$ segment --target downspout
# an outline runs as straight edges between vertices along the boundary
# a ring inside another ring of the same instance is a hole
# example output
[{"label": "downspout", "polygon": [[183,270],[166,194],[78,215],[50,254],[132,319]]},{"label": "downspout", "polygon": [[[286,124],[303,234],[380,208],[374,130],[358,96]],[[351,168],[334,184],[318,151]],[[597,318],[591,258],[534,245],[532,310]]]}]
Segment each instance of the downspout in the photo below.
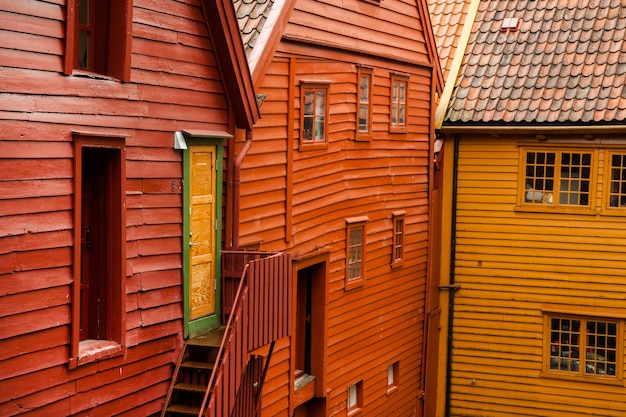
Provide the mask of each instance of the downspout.
[{"label": "downspout", "polygon": [[233,217],[232,240],[232,246],[235,250],[239,249],[240,217],[240,195],[241,173],[241,165],[251,146],[253,141],[253,136],[252,129],[248,129],[245,134],[245,141],[242,148],[237,155],[234,164],[234,170],[232,179],[233,185]]},{"label": "downspout", "polygon": [[452,185],[453,183],[451,209],[451,226],[449,284],[448,323],[446,366],[446,381],[445,404],[445,416],[450,417],[450,408],[451,402],[450,398],[451,390],[451,382],[452,350],[454,313],[455,291],[458,287],[455,282],[456,246],[456,226],[457,204],[458,172],[458,162],[459,154],[458,150],[459,144],[459,138],[457,134],[454,137],[453,172]]}]

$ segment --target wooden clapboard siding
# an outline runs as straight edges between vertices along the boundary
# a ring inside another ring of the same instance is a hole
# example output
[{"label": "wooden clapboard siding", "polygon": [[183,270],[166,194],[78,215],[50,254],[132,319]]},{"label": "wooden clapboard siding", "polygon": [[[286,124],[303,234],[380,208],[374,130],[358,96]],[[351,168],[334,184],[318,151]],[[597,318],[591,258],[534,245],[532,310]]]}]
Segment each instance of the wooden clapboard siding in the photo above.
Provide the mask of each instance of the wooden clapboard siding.
[{"label": "wooden clapboard siding", "polygon": [[[181,343],[182,327],[182,154],[173,149],[173,131],[185,129],[230,131],[233,119],[221,72],[199,0],[134,0],[130,83],[64,74],[66,0],[0,0],[0,182],[0,365],[0,415],[47,415],[134,416],[151,415],[159,411]],[[125,137],[126,205],[126,355],[89,363],[68,371],[70,348],[73,232],[74,158],[73,131]]]},{"label": "wooden clapboard siding", "polygon": [[[623,316],[626,312],[623,302],[624,284],[618,279],[626,269],[623,218],[609,215],[590,215],[516,211],[519,161],[518,137],[489,138],[469,135],[461,138],[459,145],[457,235],[455,279],[461,286],[455,297],[451,399],[451,414],[496,416],[501,414],[526,416],[589,415],[620,416],[626,412],[626,408],[620,399],[624,392],[623,386],[542,377],[544,344],[542,309],[551,306],[571,306],[592,312],[596,309],[609,309],[615,314]],[[599,150],[598,155],[598,188],[592,206],[601,207],[606,152]]]},{"label": "wooden clapboard siding", "polygon": [[[413,415],[419,407],[417,396],[421,385],[424,307],[429,235],[428,191],[432,82],[432,70],[414,63],[427,61],[426,47],[414,2],[388,2],[385,8],[364,2],[298,1],[285,31],[287,39],[299,39],[303,42],[281,42],[256,91],[266,95],[262,108],[262,117],[254,129],[254,141],[243,164],[242,183],[241,241],[243,245],[261,242],[262,249],[290,251],[296,260],[322,252],[329,252],[326,342],[326,416],[345,415],[347,387],[359,380],[364,380],[364,409],[366,415]],[[328,147],[321,150],[299,150],[300,82],[329,83]],[[293,370],[288,356],[295,353],[286,339],[272,361],[262,400],[264,416],[287,416],[290,410],[289,383]],[[345,262],[346,218],[368,215],[366,227],[366,275],[364,287],[345,291]],[[372,69],[372,139],[367,142],[355,142],[358,65]],[[407,133],[389,134],[390,78],[391,73],[408,74]],[[392,213],[396,210],[406,210],[404,267],[391,269]],[[400,388],[387,396],[387,366],[400,362]],[[400,57],[396,60],[378,59],[376,55]],[[316,43],[333,47],[317,47]]]}]

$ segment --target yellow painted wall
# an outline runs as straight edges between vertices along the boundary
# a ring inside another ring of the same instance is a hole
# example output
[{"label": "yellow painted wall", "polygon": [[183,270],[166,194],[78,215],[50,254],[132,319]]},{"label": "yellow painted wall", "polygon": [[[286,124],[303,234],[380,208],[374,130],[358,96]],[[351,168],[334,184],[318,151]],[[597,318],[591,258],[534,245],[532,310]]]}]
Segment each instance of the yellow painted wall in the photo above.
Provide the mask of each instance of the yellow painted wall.
[{"label": "yellow painted wall", "polygon": [[[519,160],[518,140],[531,140],[533,145],[539,144],[534,137],[494,137],[489,135],[461,136],[459,146],[455,278],[460,287],[455,296],[450,407],[451,416],[626,416],[626,389],[621,379],[613,384],[548,377],[543,372],[543,311],[576,309],[593,314],[626,315],[626,217],[609,215],[530,212],[516,210]],[[601,210],[605,151],[599,149],[597,156],[597,194],[592,203]],[[571,146],[613,146],[597,142],[578,142]],[[622,341],[622,362],[625,357]]]}]

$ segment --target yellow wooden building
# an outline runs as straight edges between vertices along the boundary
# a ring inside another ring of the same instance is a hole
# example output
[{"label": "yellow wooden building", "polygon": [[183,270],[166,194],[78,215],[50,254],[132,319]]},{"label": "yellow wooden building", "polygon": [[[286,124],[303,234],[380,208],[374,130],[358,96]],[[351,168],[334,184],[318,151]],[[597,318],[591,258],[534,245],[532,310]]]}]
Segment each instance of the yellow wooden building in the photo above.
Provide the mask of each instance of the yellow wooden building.
[{"label": "yellow wooden building", "polygon": [[443,219],[440,300],[443,307],[441,339],[439,406],[425,414],[435,416],[625,416],[626,234],[626,25],[624,2],[536,1],[529,0],[481,1],[429,0],[433,22],[447,82],[438,113],[438,129],[443,145]]}]

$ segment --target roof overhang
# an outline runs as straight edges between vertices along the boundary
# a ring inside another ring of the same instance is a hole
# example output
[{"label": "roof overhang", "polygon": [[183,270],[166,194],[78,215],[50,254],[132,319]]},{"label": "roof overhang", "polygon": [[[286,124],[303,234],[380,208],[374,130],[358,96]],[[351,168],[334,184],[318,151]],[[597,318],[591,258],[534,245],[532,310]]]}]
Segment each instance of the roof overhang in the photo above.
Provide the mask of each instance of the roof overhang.
[{"label": "roof overhang", "polygon": [[239,29],[237,17],[232,0],[202,0],[202,6],[205,20],[213,45],[225,88],[234,114],[237,127],[249,130],[260,117],[260,111],[258,106],[250,71]]}]

